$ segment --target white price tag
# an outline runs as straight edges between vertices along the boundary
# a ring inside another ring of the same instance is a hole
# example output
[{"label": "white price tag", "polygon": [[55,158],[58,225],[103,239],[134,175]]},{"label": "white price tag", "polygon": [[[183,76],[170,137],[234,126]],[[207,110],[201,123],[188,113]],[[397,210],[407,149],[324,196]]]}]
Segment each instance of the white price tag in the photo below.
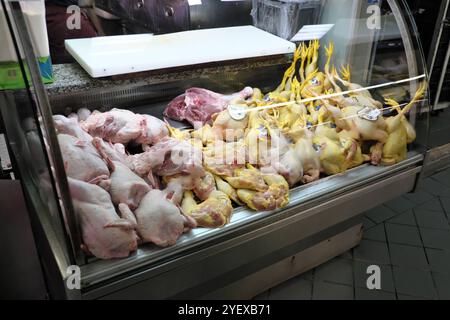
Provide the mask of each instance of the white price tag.
[{"label": "white price tag", "polygon": [[358,112],[358,116],[363,119],[371,121],[377,121],[380,116],[381,116],[381,112],[379,109],[366,106]]},{"label": "white price tag", "polygon": [[334,25],[335,24],[320,24],[318,25],[306,25],[301,28],[294,36],[290,41],[294,42],[307,41],[317,39],[321,39],[325,34],[329,32]]}]

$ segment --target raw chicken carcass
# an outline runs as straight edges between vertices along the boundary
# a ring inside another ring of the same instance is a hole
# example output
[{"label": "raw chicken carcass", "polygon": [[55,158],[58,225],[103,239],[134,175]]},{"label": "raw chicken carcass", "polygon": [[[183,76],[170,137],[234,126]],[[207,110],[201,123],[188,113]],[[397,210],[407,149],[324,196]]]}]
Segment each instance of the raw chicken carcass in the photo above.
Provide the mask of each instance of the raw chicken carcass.
[{"label": "raw chicken carcass", "polygon": [[102,139],[97,137],[93,138],[90,134],[83,130],[78,122],[71,118],[67,118],[61,115],[55,115],[53,117],[56,129],[57,129],[58,133],[67,134],[77,138],[82,141],[90,143],[92,142],[97,148],[100,152],[100,149],[107,154],[110,159],[114,161],[119,161],[124,164],[128,165],[127,157],[124,145],[119,143],[114,144],[103,141]]},{"label": "raw chicken carcass", "polygon": [[67,134],[76,137],[81,140],[88,142],[92,141],[92,136],[84,130],[82,129],[77,120],[73,118],[69,118],[62,115],[54,115],[53,118],[56,130],[60,134]]},{"label": "raw chicken carcass", "polygon": [[271,148],[269,150],[269,156],[268,163],[263,168],[264,172],[273,172],[273,170],[285,178],[289,185],[293,186],[303,179],[304,171],[302,161],[302,151],[301,144],[297,145],[293,143],[278,129],[267,125],[268,130],[270,133]]},{"label": "raw chicken carcass", "polygon": [[202,177],[197,177],[190,175],[179,174],[172,176],[167,176],[163,178],[167,186],[167,193],[172,192],[173,195],[171,199],[175,204],[179,204],[181,200],[184,191],[188,190],[190,191],[194,191],[195,195],[201,200],[206,200],[215,188],[215,182],[214,177],[210,172],[205,172],[205,175]]},{"label": "raw chicken carcass", "polygon": [[142,177],[153,174],[153,171],[161,176],[169,176],[181,173],[191,174],[197,176],[204,176],[204,170],[202,164],[202,152],[187,141],[182,141],[169,137],[165,137],[156,144],[149,148],[143,153],[129,156],[129,160],[133,165],[135,172]]},{"label": "raw chicken carcass", "polygon": [[201,126],[207,123],[211,123],[211,118],[213,114],[218,113],[226,109],[230,101],[236,99],[246,99],[252,96],[253,92],[253,88],[247,87],[240,92],[230,95],[224,95],[202,88],[189,88],[183,95],[179,96],[169,103],[164,113],[165,116],[178,121],[186,120],[196,128]]},{"label": "raw chicken carcass", "polygon": [[131,221],[118,216],[113,205],[109,193],[98,186],[74,179],[68,178],[69,185],[75,211],[80,220],[84,249],[86,251],[101,259],[105,259],[127,257],[129,254],[137,249],[137,235],[135,231],[135,224]]},{"label": "raw chicken carcass", "polygon": [[237,192],[238,198],[253,210],[262,211],[273,210],[285,207],[289,202],[289,186],[286,180],[280,175],[272,173],[263,174],[264,181],[269,185],[266,191],[258,191],[246,189],[238,189]]},{"label": "raw chicken carcass", "polygon": [[160,140],[165,137],[169,136],[169,131],[165,123],[161,120],[155,117],[148,115],[141,115],[144,120],[141,135],[137,138],[135,142],[139,144],[146,145],[151,145],[156,144]]},{"label": "raw chicken carcass", "polygon": [[414,97],[408,105],[402,110],[397,102],[391,99],[386,99],[386,104],[391,106],[398,111],[397,115],[386,118],[387,127],[387,131],[389,135],[385,145],[383,146],[381,163],[385,165],[392,165],[406,159],[407,153],[407,144],[413,142],[416,137],[416,133],[412,125],[410,124],[405,116],[414,105],[423,95],[426,89],[425,84],[421,84]]},{"label": "raw chicken carcass", "polygon": [[124,145],[119,143],[113,144],[110,142],[106,142],[100,138],[96,137],[92,139],[92,143],[96,148],[98,152],[103,158],[104,160],[108,159],[112,161],[116,161],[121,163],[125,165],[131,169],[133,169],[132,163],[128,160],[128,156]]},{"label": "raw chicken carcass", "polygon": [[139,206],[134,212],[137,222],[137,230],[143,242],[150,242],[162,247],[170,246],[175,244],[177,240],[184,232],[196,227],[196,223],[192,218],[182,215],[179,208],[169,200],[167,192],[155,189],[153,189],[146,194],[142,200]]},{"label": "raw chicken carcass", "polygon": [[81,108],[77,110],[78,119],[80,122],[84,121],[90,116],[91,112],[89,109],[85,108]]},{"label": "raw chicken carcass", "polygon": [[82,123],[82,127],[93,136],[101,137],[109,142],[126,144],[132,141],[146,145],[153,144],[163,137],[168,136],[169,133],[164,122],[152,116],[136,114],[128,110],[118,109],[115,108],[105,113],[94,112]]},{"label": "raw chicken carcass", "polygon": [[127,143],[138,138],[141,134],[143,123],[143,119],[132,112],[127,110],[113,109],[110,111],[102,113],[95,110],[82,124],[83,129],[89,132],[92,136],[96,136],[115,143],[117,142],[126,144]]},{"label": "raw chicken carcass", "polygon": [[197,223],[201,227],[213,228],[222,227],[230,221],[233,210],[233,208],[230,200],[226,194],[214,189],[206,200],[198,204],[194,198],[192,191],[185,191],[182,205],[182,209],[185,214],[193,218]]},{"label": "raw chicken carcass", "polygon": [[[244,137],[245,131],[248,125],[248,116],[241,120],[234,120],[230,115],[227,109],[216,114],[212,116],[213,124],[212,128],[216,136],[225,141],[235,141],[240,139]],[[244,101],[231,102],[234,105],[240,106],[242,108],[246,110],[247,106]]]},{"label": "raw chicken carcass", "polygon": [[149,185],[126,166],[120,162],[112,162],[113,165],[112,170],[111,177],[110,193],[113,203],[117,205],[121,204],[125,204],[132,210],[136,209],[139,205],[142,199],[151,189]]},{"label": "raw chicken carcass", "polygon": [[72,178],[88,182],[99,184],[104,183],[109,179],[110,173],[106,164],[97,152],[93,145],[89,142],[84,141],[70,135],[64,134],[59,134],[58,139],[62,154],[67,175]]}]

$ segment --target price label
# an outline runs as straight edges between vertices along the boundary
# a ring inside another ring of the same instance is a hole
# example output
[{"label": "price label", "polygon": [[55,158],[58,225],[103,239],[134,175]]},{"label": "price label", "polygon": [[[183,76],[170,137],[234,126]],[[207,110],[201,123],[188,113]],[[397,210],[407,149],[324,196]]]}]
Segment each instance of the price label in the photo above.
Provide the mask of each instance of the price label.
[{"label": "price label", "polygon": [[358,112],[358,116],[362,119],[364,119],[370,121],[377,121],[380,116],[381,116],[381,112],[379,109],[366,106]]}]

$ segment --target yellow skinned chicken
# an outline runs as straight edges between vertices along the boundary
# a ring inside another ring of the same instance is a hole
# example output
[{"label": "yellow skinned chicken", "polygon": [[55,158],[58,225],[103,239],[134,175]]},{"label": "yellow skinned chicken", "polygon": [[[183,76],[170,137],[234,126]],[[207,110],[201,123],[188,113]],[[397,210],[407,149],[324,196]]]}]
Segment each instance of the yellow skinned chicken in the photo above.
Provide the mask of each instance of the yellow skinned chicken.
[{"label": "yellow skinned chicken", "polygon": [[345,131],[337,132],[336,129],[328,124],[317,127],[313,141],[313,142],[317,149],[318,149],[320,161],[323,172],[328,175],[332,175],[344,172],[349,169],[360,165],[365,161],[369,161],[369,156],[362,154],[360,145]]},{"label": "yellow skinned chicken", "polygon": [[294,142],[295,148],[298,152],[299,156],[299,160],[302,164],[303,170],[303,176],[300,181],[305,184],[312,182],[319,179],[321,170],[320,159],[318,152],[314,149],[313,145],[313,141],[314,133],[307,128],[307,121],[305,117],[298,119],[303,122],[303,125],[294,127],[287,132],[287,136],[291,138]]},{"label": "yellow skinned chicken", "polygon": [[386,118],[388,138],[383,147],[381,163],[384,165],[392,165],[404,160],[407,155],[407,144],[413,142],[416,137],[415,131],[405,116],[416,102],[423,97],[426,87],[425,83],[422,83],[410,103],[402,109],[399,106],[397,102],[391,99],[386,99],[386,104],[393,107],[398,113],[397,115]]},{"label": "yellow skinned chicken", "polygon": [[217,187],[218,190],[224,193],[232,200],[238,205],[242,205],[242,203],[239,199],[235,188],[233,188],[230,184],[225,181],[219,176],[215,176],[215,180]]},{"label": "yellow skinned chicken", "polygon": [[[266,211],[273,210],[285,207],[289,202],[289,186],[284,178],[278,174],[270,173],[262,174],[263,179],[268,186],[265,191],[259,191],[247,189],[237,189],[237,194],[240,200],[253,210],[262,211]],[[249,166],[249,169],[258,171],[254,168]]]},{"label": "yellow skinned chicken", "polygon": [[198,203],[195,199],[192,191],[185,191],[184,194],[181,206],[182,212],[186,215],[192,217],[196,221],[198,226],[202,227],[213,228],[222,227],[230,221],[233,212],[233,208],[230,200],[226,194],[217,190],[213,190],[209,196],[205,201]]}]

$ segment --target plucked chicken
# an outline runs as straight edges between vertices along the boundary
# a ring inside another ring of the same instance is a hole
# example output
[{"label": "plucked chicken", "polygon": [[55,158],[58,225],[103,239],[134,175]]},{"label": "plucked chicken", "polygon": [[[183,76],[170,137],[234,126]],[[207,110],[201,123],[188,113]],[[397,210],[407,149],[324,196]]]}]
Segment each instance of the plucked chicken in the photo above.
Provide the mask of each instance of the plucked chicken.
[{"label": "plucked chicken", "polygon": [[213,228],[221,227],[229,222],[233,211],[233,207],[229,198],[225,193],[214,189],[210,194],[207,199],[200,203],[195,200],[194,195],[192,191],[185,191],[181,207],[184,214],[195,219],[198,226],[202,227]]},{"label": "plucked chicken", "polygon": [[106,259],[126,257],[132,252],[136,250],[138,237],[135,230],[136,226],[135,221],[127,219],[127,216],[121,218],[117,215],[109,194],[103,189],[95,185],[68,177],[68,181],[75,211],[79,219],[81,227],[84,251],[97,257],[102,259]]},{"label": "plucked chicken", "polygon": [[381,163],[385,165],[392,165],[406,159],[407,151],[407,144],[412,142],[416,137],[415,131],[408,121],[405,116],[419,99],[422,97],[426,88],[424,83],[422,84],[417,91],[411,102],[406,105],[402,110],[396,101],[388,99],[385,103],[395,108],[398,113],[397,115],[386,118],[387,127],[387,131],[389,135],[387,140],[383,147],[382,154]]},{"label": "plucked chicken", "polygon": [[136,114],[128,110],[118,109],[114,109],[103,113],[96,111],[89,115],[85,121],[81,123],[82,128],[92,135],[114,143],[118,143],[127,144],[132,141],[145,145],[150,145],[155,143],[164,137],[168,136],[169,133],[164,122],[152,116]]},{"label": "plucked chicken", "polygon": [[109,188],[109,182],[110,173],[106,163],[100,156],[95,148],[91,143],[66,134],[59,134],[57,137],[61,150],[66,172],[69,177],[87,182],[99,184],[105,188]]},{"label": "plucked chicken", "polygon": [[171,200],[171,194],[161,190],[153,189],[147,193],[141,201],[140,205],[134,212],[137,222],[137,230],[141,239],[145,243],[153,243],[161,247],[167,247],[175,244],[177,240],[183,233],[197,226],[195,220],[188,216],[183,215],[180,210]]}]

